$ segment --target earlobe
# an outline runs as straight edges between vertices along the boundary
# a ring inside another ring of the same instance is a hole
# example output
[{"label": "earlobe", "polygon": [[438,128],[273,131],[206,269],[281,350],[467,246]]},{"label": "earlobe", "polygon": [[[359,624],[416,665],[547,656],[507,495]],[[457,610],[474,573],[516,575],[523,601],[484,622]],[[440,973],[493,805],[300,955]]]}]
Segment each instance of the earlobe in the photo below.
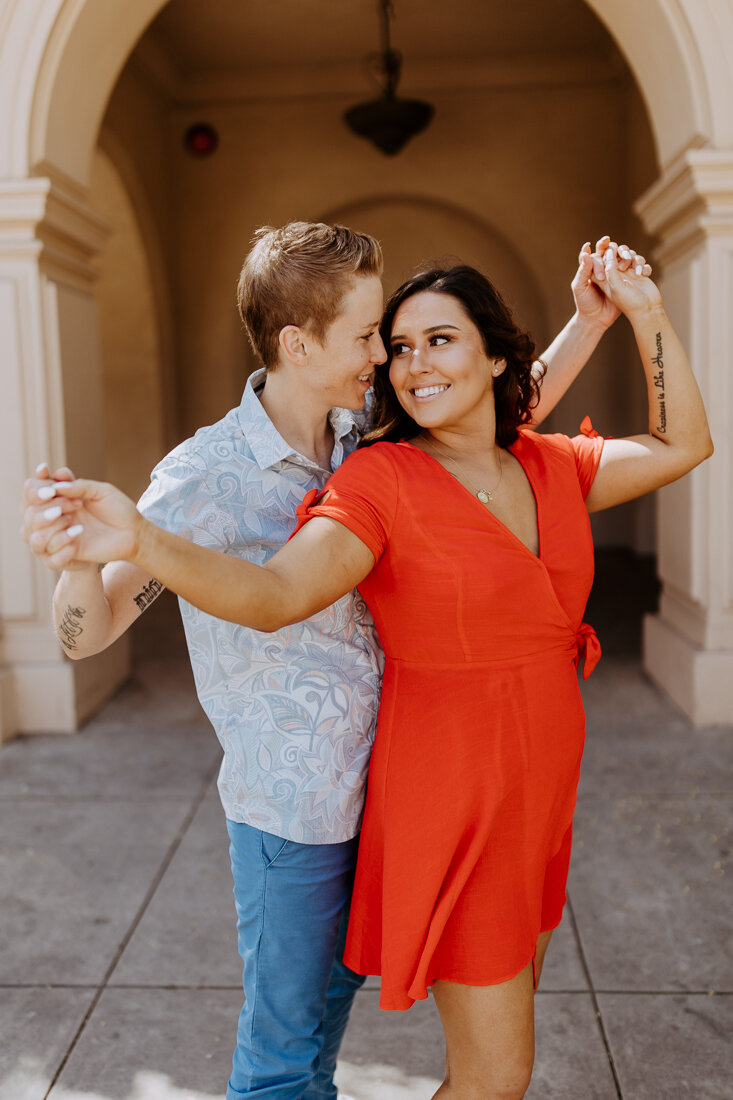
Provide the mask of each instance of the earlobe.
[{"label": "earlobe", "polygon": [[308,356],[308,352],[302,329],[297,326],[290,325],[285,327],[280,331],[278,339],[280,347],[282,352],[289,361],[296,365],[303,365],[306,361]]},{"label": "earlobe", "polygon": [[492,376],[497,377],[501,375],[506,368],[506,360],[502,358],[503,359],[495,360],[492,369]]}]

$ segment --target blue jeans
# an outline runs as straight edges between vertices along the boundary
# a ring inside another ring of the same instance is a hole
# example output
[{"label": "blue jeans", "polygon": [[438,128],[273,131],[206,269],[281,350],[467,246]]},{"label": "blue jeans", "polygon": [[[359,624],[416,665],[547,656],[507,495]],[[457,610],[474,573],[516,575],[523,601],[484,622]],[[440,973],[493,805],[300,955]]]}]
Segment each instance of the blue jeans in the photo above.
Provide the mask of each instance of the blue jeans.
[{"label": "blue jeans", "polygon": [[354,996],[365,980],[345,966],[342,959],[358,840],[322,845],[304,845],[266,833],[247,825],[228,821],[235,902],[238,919],[238,944],[243,963],[244,1004],[240,1016],[232,1072],[227,1091],[227,1100],[249,1097],[271,1100],[336,1100],[337,1092],[333,1079],[338,1052]]}]

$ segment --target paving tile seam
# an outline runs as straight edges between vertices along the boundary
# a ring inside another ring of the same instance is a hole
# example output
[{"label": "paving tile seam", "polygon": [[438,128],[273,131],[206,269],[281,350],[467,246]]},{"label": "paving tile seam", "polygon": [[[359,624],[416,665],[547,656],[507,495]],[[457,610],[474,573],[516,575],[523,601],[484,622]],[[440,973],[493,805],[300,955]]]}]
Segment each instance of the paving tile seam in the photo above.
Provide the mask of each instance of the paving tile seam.
[{"label": "paving tile seam", "polygon": [[159,991],[204,992],[213,992],[217,991],[242,993],[242,986],[241,982],[233,985],[227,984],[169,984],[149,985],[118,983],[110,981],[106,988],[111,991],[155,992]]},{"label": "paving tile seam", "polygon": [[584,798],[596,804],[600,802],[608,806],[642,802],[659,801],[671,802],[678,801],[688,802],[692,798],[696,802],[701,802],[718,799],[728,799],[733,797],[733,789],[727,790],[699,790],[695,788],[690,790],[664,791],[635,791],[621,796],[602,791],[580,789],[578,796],[578,808],[582,811]]},{"label": "paving tile seam", "polygon": [[571,901],[570,893],[568,891],[567,900],[567,908],[580,961],[586,980],[601,1040],[605,1050],[611,1075],[618,1100],[624,1099],[607,1032],[594,986]]},{"label": "paving tile seam", "polygon": [[698,989],[690,990],[683,989],[677,990],[646,990],[612,989],[597,989],[596,993],[600,996],[679,997],[706,997],[712,1000],[718,998],[725,998],[733,996],[733,990],[720,990],[714,989],[702,990]]},{"label": "paving tile seam", "polygon": [[[733,997],[733,989],[682,989],[672,990],[600,988],[596,987],[593,992],[599,996],[680,997],[707,997],[713,999],[719,997]],[[111,990],[132,991],[208,991],[241,992],[241,984],[140,984],[120,983],[110,980],[105,987]],[[76,983],[8,983],[0,981],[0,990],[33,990],[37,991],[54,990],[95,990],[100,987],[95,983],[82,984]],[[591,989],[543,988],[537,990],[537,996],[568,996],[587,997],[591,995]],[[360,989],[359,993],[380,993],[380,988],[366,985]]]},{"label": "paving tile seam", "polygon": [[609,720],[604,714],[593,715],[593,708],[600,705],[595,699],[592,704],[586,707],[586,711],[589,716],[588,723],[592,738],[602,733],[621,738],[627,734],[637,732],[642,728],[644,732],[645,745],[650,744],[653,738],[662,736],[668,744],[676,736],[682,737],[690,731],[707,747],[707,742],[727,736],[732,728],[730,724],[704,727],[693,727],[685,717],[671,716],[649,713],[640,709],[632,719]]},{"label": "paving tile seam", "polygon": [[209,769],[178,830],[167,850],[139,907],[118,947],[116,952],[92,998],[83,1018],[70,1042],[53,1075],[42,1100],[47,1100],[54,1089],[69,1059],[85,1030],[112,976],[154,896],[167,870],[171,863],[218,773],[219,762]]},{"label": "paving tile seam", "polygon": [[[0,795],[0,804],[7,803],[38,803],[44,805],[75,805],[116,804],[147,805],[151,803],[160,804],[175,804],[180,802],[182,798],[196,797],[198,788],[191,788],[178,791],[170,791],[160,795],[157,791],[151,791],[149,796],[131,795],[87,796],[83,795],[67,796],[48,796],[32,794],[24,795],[20,794],[7,796]],[[209,782],[211,767],[207,772],[205,781]],[[218,772],[220,762],[215,764]]]},{"label": "paving tile seam", "polygon": [[595,986],[592,991],[588,989],[584,990],[568,989],[538,989],[537,994],[587,995],[593,991],[596,995],[623,996],[642,996],[665,997],[683,996],[706,997],[712,998],[733,996],[733,990],[723,989],[678,989],[674,990],[666,989],[657,990],[651,989],[600,988]]},{"label": "paving tile seam", "polygon": [[[116,983],[109,981],[105,988],[112,990],[133,991],[191,991],[221,991],[241,993],[242,988],[241,983],[234,985],[222,985],[192,984],[188,985],[166,984],[147,985]],[[92,991],[101,988],[97,983],[80,984],[68,983],[6,983],[0,982],[0,990],[29,990],[38,991],[63,990]]]},{"label": "paving tile seam", "polygon": [[192,733],[203,740],[211,735],[212,731],[210,726],[196,722],[187,722],[183,719],[180,723],[164,724],[150,719],[148,707],[143,707],[139,713],[131,714],[129,718],[119,723],[102,724],[79,731],[81,737],[100,738],[117,735],[121,737],[126,736],[133,725],[138,729],[148,727],[151,735],[163,737],[169,735],[179,736],[184,733]]}]

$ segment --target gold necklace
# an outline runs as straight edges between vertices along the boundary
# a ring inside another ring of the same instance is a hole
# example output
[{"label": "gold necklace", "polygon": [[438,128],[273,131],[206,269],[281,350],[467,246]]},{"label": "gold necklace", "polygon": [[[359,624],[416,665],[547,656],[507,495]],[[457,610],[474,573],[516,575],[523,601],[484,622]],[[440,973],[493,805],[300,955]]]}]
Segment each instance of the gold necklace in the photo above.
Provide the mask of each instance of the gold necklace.
[{"label": "gold necklace", "polygon": [[498,489],[502,479],[503,473],[503,467],[501,457],[501,449],[498,450],[499,473],[499,477],[496,483],[490,490],[482,487],[478,487],[474,486],[461,467],[452,457],[434,447],[431,440],[430,447],[439,455],[454,465],[461,474],[471,491],[482,504],[487,505],[493,502],[494,495]]}]

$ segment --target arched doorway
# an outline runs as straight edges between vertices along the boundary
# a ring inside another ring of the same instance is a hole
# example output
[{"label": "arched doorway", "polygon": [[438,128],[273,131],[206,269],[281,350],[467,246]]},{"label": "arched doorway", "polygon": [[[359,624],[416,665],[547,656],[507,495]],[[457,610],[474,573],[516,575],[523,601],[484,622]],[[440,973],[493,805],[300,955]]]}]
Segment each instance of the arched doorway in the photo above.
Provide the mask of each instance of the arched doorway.
[{"label": "arched doorway", "polygon": [[318,216],[329,223],[342,222],[371,234],[381,241],[385,257],[384,284],[387,295],[412,274],[428,266],[445,266],[459,262],[471,264],[491,275],[523,324],[541,345],[548,337],[546,306],[542,289],[523,259],[489,222],[479,220],[457,206],[416,196],[383,196],[325,211]]},{"label": "arched doorway", "polygon": [[[164,5],[161,0],[105,5],[64,0],[8,5],[0,64],[0,101],[14,106],[0,154],[3,218],[7,280],[15,288],[3,301],[7,329],[14,335],[12,371],[28,394],[22,421],[8,437],[9,471],[24,473],[32,454],[44,453],[96,473],[104,460],[103,439],[68,432],[73,387],[83,375],[98,396],[100,369],[91,259],[104,246],[105,226],[91,213],[88,200],[91,168],[101,120],[132,49]],[[647,229],[658,235],[668,290],[682,334],[704,370],[703,386],[718,424],[716,441],[725,448],[732,412],[729,400],[718,401],[718,371],[730,356],[726,300],[717,290],[717,272],[729,269],[731,176],[728,72],[722,53],[730,12],[713,14],[691,1],[649,0],[642,21],[631,1],[587,0],[630,64],[647,105],[662,175],[637,207]],[[192,104],[178,109],[167,147],[148,146],[151,185],[161,199],[166,185],[154,165],[165,159],[182,170],[181,187],[197,218],[177,221],[180,239],[163,239],[169,269],[181,253],[186,261],[175,290],[184,396],[183,431],[230,403],[247,364],[235,321],[218,322],[218,302],[254,223],[317,215],[325,206],[314,175],[293,171],[320,152],[305,104],[292,105],[300,80],[313,96],[336,76],[352,101],[353,76],[335,65],[305,74],[288,68],[290,101],[264,107],[250,94],[245,117],[270,118],[240,180],[239,205],[202,206],[212,178],[183,161],[175,135],[193,116]],[[730,455],[724,453],[660,501],[660,565],[665,585],[661,616],[648,627],[647,666],[697,720],[722,718],[733,682],[733,611],[729,514],[705,502],[729,499]],[[4,584],[4,638],[7,664],[22,670],[12,675],[16,728],[69,728],[91,704],[79,687],[83,672],[63,666],[48,645],[46,604],[48,583],[7,536],[2,547]],[[558,168],[568,167],[561,129],[552,148],[540,130],[534,149],[516,144],[511,187],[526,208],[505,228],[508,238],[518,241],[537,282],[547,283],[547,325],[555,329],[567,313],[567,293],[560,278],[559,241],[583,239],[576,227],[599,211],[575,194],[572,205],[557,187]],[[490,125],[468,106],[456,113],[450,134],[436,123],[433,140],[456,141],[473,156],[450,165],[455,184],[464,187],[464,206],[479,218],[486,203],[502,211],[499,150],[520,133],[526,96],[514,96],[515,115],[508,119],[506,89],[517,82],[516,65],[497,94]],[[608,212],[634,198],[633,146],[614,145],[609,156],[609,130],[601,124],[585,152],[593,195],[606,195]],[[373,199],[378,164],[352,145],[328,178],[331,207]],[[589,127],[609,99],[590,93],[565,65],[565,119],[585,109]],[[414,146],[423,197],[434,197],[436,178],[449,185],[433,146]],[[42,713],[34,678],[51,675],[56,693],[55,713]],[[551,15],[564,18],[568,34],[584,9],[579,0],[556,0]],[[494,91],[500,74],[479,61],[462,69]],[[285,115],[303,139],[296,158],[278,138]],[[102,692],[120,677],[111,654],[96,678]],[[414,181],[399,164],[394,175],[396,194],[415,193]],[[241,168],[241,159],[228,159],[222,141],[222,155],[211,171],[222,176]],[[442,66],[440,95],[448,98],[459,67]],[[225,137],[243,121],[223,106],[218,119]],[[534,230],[527,209],[548,231],[536,249],[527,246]],[[488,19],[489,8],[459,0],[469,19]],[[162,58],[146,59],[161,81],[172,78]],[[330,126],[340,125],[338,96],[325,108]],[[203,362],[211,372],[202,392],[194,387]],[[223,244],[212,259],[204,248],[213,233]],[[633,164],[619,187],[621,150]],[[639,133],[631,116],[613,132]],[[272,190],[290,170],[292,188]],[[553,95],[562,96],[557,63]],[[207,270],[195,262],[197,244]],[[521,76],[525,91],[532,65]]]}]

